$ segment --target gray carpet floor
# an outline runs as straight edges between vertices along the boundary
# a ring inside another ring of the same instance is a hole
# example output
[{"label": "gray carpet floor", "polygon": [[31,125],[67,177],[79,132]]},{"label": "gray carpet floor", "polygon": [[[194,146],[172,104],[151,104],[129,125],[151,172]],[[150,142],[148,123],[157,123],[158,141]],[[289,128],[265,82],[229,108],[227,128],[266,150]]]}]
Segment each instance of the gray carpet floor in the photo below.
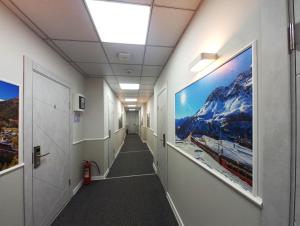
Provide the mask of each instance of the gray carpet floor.
[{"label": "gray carpet floor", "polygon": [[123,146],[121,150],[121,152],[139,151],[149,150],[146,144],[142,142],[139,136],[137,135],[127,135],[125,139],[124,145]]},{"label": "gray carpet floor", "polygon": [[[132,147],[142,147],[140,138],[136,135],[127,135],[124,146],[127,145],[125,151],[122,149],[112,167],[107,180],[96,181],[87,186],[83,186],[60,214],[52,225],[55,226],[178,226],[177,221],[166,198],[165,193],[158,177],[154,174],[152,166],[153,157],[148,149],[137,151]],[[119,176],[139,175],[141,176],[127,177],[121,177]],[[154,175],[141,175],[150,173]]]},{"label": "gray carpet floor", "polygon": [[153,158],[150,152],[151,151],[139,151],[135,152],[120,152],[110,171],[108,175],[108,177],[113,177],[128,176],[132,175],[149,174],[154,174],[154,171],[152,166],[153,160]]}]

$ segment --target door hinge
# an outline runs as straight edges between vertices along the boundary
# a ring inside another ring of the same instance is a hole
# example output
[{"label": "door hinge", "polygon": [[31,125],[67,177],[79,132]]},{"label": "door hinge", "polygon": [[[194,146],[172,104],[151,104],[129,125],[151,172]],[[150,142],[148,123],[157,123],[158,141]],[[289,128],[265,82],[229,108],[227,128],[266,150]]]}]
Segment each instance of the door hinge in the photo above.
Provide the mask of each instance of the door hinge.
[{"label": "door hinge", "polygon": [[288,32],[289,51],[290,53],[295,50],[295,24],[292,22],[289,23]]},{"label": "door hinge", "polygon": [[68,182],[69,186],[71,186],[71,179],[69,179]]}]

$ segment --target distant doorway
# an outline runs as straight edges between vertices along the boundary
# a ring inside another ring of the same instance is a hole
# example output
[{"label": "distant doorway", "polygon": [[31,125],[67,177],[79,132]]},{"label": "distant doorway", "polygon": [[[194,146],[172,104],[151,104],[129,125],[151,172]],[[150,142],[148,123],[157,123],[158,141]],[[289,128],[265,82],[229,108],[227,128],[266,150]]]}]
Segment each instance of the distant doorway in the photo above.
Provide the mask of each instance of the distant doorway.
[{"label": "distant doorway", "polygon": [[129,111],[127,112],[126,113],[126,120],[127,124],[128,134],[138,134],[138,128],[139,122],[138,117],[139,119],[138,111]]}]

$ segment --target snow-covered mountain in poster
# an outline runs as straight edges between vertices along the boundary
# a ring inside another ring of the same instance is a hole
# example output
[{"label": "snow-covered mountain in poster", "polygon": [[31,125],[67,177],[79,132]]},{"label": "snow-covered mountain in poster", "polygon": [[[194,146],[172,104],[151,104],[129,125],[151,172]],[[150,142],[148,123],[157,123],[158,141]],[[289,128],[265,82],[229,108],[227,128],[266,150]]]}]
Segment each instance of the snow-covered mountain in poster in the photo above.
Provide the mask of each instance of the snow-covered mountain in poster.
[{"label": "snow-covered mountain in poster", "polygon": [[180,147],[210,167],[215,169],[224,175],[240,185],[247,190],[251,190],[252,184],[252,168],[253,118],[252,57],[252,48],[247,49],[211,73],[182,90],[176,94],[176,141]]}]

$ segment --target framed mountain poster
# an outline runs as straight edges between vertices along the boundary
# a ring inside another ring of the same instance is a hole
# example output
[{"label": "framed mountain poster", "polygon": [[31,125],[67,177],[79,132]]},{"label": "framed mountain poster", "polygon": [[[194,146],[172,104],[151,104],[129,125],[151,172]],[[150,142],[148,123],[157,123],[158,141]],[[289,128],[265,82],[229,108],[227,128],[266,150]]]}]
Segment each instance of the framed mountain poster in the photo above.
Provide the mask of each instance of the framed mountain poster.
[{"label": "framed mountain poster", "polygon": [[256,98],[256,93],[254,87],[254,53],[253,43],[251,45],[239,52],[223,64],[205,76],[176,93],[175,98],[175,132],[176,146],[209,168],[217,172],[224,177],[244,189],[251,192],[253,185],[253,177],[255,145],[255,118],[256,116],[254,107]]}]

